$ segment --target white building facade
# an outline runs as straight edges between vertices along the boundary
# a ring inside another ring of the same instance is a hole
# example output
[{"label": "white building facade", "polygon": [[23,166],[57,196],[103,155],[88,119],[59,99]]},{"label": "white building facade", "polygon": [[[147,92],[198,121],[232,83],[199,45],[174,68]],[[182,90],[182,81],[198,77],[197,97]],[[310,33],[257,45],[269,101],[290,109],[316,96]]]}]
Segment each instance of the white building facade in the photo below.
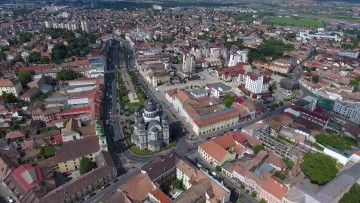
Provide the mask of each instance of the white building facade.
[{"label": "white building facade", "polygon": [[335,102],[333,109],[334,112],[341,117],[348,119],[358,124],[360,124],[360,104],[347,104],[336,101]]},{"label": "white building facade", "polygon": [[239,51],[231,53],[230,56],[229,62],[228,66],[231,67],[236,66],[238,62],[239,63],[247,63],[248,61],[248,51],[246,50],[239,50]]}]

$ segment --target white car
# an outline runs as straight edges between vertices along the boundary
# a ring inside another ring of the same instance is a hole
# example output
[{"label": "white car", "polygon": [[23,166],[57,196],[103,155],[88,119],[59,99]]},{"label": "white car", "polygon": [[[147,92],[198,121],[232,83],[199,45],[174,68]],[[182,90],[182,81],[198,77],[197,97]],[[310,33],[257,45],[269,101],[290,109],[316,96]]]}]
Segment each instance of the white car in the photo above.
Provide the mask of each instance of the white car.
[{"label": "white car", "polygon": [[10,203],[13,203],[14,201],[11,196],[6,196],[6,200]]}]

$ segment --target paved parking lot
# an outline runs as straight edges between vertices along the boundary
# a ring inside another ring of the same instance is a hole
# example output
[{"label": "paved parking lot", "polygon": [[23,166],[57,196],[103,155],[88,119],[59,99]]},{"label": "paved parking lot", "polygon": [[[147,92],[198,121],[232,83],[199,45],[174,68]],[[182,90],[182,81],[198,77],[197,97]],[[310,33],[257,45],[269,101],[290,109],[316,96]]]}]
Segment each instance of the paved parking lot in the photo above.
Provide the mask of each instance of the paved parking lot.
[{"label": "paved parking lot", "polygon": [[176,89],[174,88],[182,89],[193,86],[193,87],[198,86],[204,86],[207,84],[216,83],[221,82],[233,88],[232,91],[236,93],[237,92],[236,90],[240,83],[238,82],[227,82],[223,81],[216,77],[210,75],[209,72],[205,71],[203,71],[196,74],[199,75],[201,78],[202,76],[202,79],[196,80],[188,80],[187,79],[186,84],[180,84],[177,82],[176,81],[173,85],[167,84],[162,85],[157,87],[157,89],[161,92],[165,92],[171,89]]}]

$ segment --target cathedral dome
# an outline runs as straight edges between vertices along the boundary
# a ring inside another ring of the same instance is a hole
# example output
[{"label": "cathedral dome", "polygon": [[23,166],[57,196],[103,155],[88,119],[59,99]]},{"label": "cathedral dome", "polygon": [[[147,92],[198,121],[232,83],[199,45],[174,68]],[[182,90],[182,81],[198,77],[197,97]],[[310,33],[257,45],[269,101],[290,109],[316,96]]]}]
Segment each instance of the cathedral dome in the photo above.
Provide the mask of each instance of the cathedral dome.
[{"label": "cathedral dome", "polygon": [[162,120],[168,120],[168,116],[165,114],[164,113],[161,117]]},{"label": "cathedral dome", "polygon": [[145,107],[145,111],[149,112],[153,112],[156,111],[156,106],[152,100],[150,99],[149,99]]}]

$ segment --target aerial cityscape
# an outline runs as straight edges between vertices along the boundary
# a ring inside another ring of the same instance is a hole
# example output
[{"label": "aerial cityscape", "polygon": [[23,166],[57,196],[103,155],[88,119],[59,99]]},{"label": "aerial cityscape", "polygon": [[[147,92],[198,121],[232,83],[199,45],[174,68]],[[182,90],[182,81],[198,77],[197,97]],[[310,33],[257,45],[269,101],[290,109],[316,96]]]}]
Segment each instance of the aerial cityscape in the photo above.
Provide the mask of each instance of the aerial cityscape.
[{"label": "aerial cityscape", "polygon": [[360,203],[360,0],[257,0],[251,1],[235,0],[0,0],[0,203],[261,203]]}]

